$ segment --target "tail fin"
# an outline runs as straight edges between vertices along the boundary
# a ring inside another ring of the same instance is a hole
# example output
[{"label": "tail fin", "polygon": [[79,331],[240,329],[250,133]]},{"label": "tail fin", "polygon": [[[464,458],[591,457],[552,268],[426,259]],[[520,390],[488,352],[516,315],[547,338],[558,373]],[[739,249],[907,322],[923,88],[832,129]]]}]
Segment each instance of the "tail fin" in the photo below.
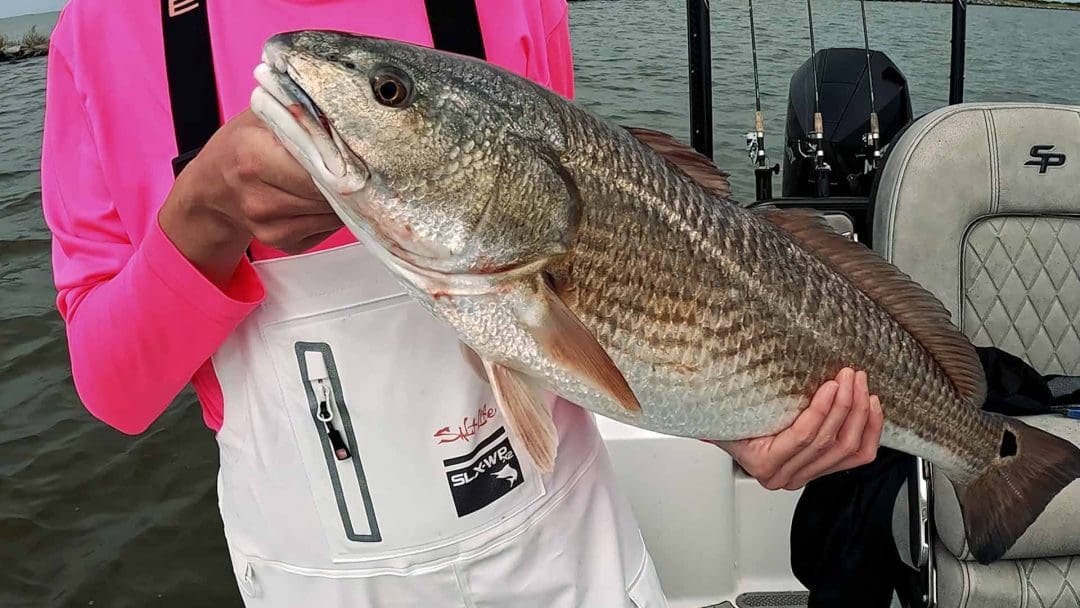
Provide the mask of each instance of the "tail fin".
[{"label": "tail fin", "polygon": [[960,492],[960,502],[969,546],[977,561],[986,564],[997,560],[1008,550],[1037,518],[1060,491],[1080,476],[1080,448],[1063,439],[1014,419],[1006,419],[1006,428],[999,455],[983,473]]}]

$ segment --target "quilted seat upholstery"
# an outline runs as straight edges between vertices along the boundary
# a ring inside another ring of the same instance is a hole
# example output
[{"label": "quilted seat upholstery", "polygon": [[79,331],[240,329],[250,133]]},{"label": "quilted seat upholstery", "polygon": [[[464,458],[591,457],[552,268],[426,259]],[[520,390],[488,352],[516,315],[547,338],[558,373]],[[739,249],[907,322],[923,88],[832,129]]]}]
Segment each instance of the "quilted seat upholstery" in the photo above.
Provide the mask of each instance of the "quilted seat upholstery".
[{"label": "quilted seat upholstery", "polygon": [[977,607],[1006,605],[1025,608],[1080,608],[1080,557],[1074,556],[1012,560],[997,562],[988,566],[956,559],[950,552],[939,545],[935,552],[940,558],[937,564],[939,580],[950,583],[938,587],[938,605],[944,607]]},{"label": "quilted seat upholstery", "polygon": [[1056,216],[995,215],[976,220],[966,234],[961,261],[963,304],[960,313],[960,324],[976,344],[993,345],[1023,358],[1044,374],[1080,375],[1080,298],[1080,217]]}]

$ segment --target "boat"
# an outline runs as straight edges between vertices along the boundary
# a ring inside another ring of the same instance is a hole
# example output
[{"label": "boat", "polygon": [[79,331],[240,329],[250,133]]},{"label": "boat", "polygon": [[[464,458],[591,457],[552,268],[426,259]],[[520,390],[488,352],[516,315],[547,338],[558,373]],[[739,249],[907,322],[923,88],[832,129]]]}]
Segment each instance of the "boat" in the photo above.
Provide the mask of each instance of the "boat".
[{"label": "boat", "polygon": [[[1080,107],[1033,103],[967,103],[963,101],[967,0],[953,0],[949,104],[921,116],[912,116],[909,88],[899,66],[864,39],[863,48],[811,49],[811,57],[792,74],[784,140],[782,194],[774,197],[772,187],[781,167],[768,159],[760,102],[746,146],[755,174],[755,199],[747,206],[806,207],[821,210],[838,232],[873,248],[936,294],[954,314],[954,320],[978,345],[994,345],[1024,358],[1044,374],[1080,375],[1080,339],[1074,340],[1080,320],[1080,283],[1058,278],[1062,266],[1080,277],[1080,251],[1060,244],[1080,232],[1080,166],[1070,158],[1080,151]],[[791,571],[790,541],[792,515],[802,491],[766,490],[723,451],[700,441],[664,435],[596,417],[620,482],[640,523],[644,539],[672,608],[806,607],[808,592]],[[911,456],[908,478],[897,496],[892,530],[899,557],[912,569],[912,586],[898,590],[894,604],[910,608],[1018,608],[1080,605],[1080,481],[1066,488],[1001,561],[981,566],[967,552],[952,486],[927,462]],[[713,158],[709,0],[686,0],[691,146]],[[996,297],[1041,311],[1063,309],[1056,321],[1046,316],[1023,320],[979,308]],[[1050,414],[1024,420],[1080,443],[1080,423],[1065,416]],[[1056,272],[1038,255],[979,264],[979,256],[1014,248],[1056,252]],[[1047,276],[1047,281],[1004,281],[997,293],[982,293],[1009,274]],[[1012,339],[1027,331],[1039,339]]]}]

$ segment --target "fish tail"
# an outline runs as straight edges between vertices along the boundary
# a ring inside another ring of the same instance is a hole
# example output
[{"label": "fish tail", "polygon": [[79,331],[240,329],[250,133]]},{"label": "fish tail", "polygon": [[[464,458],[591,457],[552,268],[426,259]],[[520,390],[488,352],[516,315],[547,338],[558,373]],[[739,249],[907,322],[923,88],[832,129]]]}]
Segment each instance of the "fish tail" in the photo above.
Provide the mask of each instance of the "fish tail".
[{"label": "fish tail", "polygon": [[1007,418],[998,455],[974,480],[961,487],[957,487],[967,537],[971,552],[979,563],[985,564],[999,560],[1038,517],[1057,494],[1080,476],[1080,448],[1066,440],[1012,418]]}]

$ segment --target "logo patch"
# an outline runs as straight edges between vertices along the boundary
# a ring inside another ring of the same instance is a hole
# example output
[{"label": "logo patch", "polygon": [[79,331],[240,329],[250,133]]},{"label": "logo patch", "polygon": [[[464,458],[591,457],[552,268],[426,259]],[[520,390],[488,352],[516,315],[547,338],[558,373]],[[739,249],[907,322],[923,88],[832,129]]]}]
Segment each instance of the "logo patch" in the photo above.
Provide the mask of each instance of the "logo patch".
[{"label": "logo patch", "polygon": [[489,437],[476,446],[474,450],[468,454],[443,461],[446,475],[458,516],[463,517],[479,510],[493,503],[524,483],[524,478],[518,458],[511,445],[504,428],[500,427]]},{"label": "logo patch", "polygon": [[1050,167],[1060,167],[1066,164],[1066,154],[1052,152],[1056,145],[1036,145],[1031,147],[1028,155],[1036,160],[1030,160],[1025,163],[1025,166],[1039,166],[1039,174],[1045,174]]},{"label": "logo patch", "polygon": [[496,409],[489,405],[485,404],[479,408],[476,417],[466,416],[455,430],[448,426],[437,429],[433,435],[438,444],[452,443],[460,440],[468,443],[478,432],[484,426],[497,415]]}]

